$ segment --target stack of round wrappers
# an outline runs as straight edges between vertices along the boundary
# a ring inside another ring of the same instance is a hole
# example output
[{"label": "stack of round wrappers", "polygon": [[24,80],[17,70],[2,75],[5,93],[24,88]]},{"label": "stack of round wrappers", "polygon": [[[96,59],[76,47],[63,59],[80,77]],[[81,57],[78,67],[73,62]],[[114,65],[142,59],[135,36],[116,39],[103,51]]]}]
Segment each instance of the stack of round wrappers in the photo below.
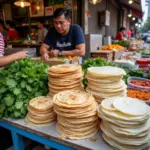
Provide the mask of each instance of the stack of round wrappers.
[{"label": "stack of round wrappers", "polygon": [[109,98],[105,100],[99,105],[98,110],[99,116],[102,120],[100,127],[101,127],[103,137],[106,142],[116,149],[123,150],[140,150],[147,149],[150,145],[150,107],[142,101],[135,99],[127,97],[118,97],[114,98]]},{"label": "stack of round wrappers", "polygon": [[51,123],[55,120],[56,120],[56,114],[53,109],[53,102],[51,97],[45,96],[39,96],[41,97],[37,97],[33,99],[29,102],[28,111],[28,113],[26,117],[27,122],[38,125],[50,124]]},{"label": "stack of round wrappers", "polygon": [[124,70],[120,68],[108,66],[104,66],[106,67],[92,67],[88,68],[87,74],[86,77],[88,81],[88,85],[87,86],[86,91],[92,94],[94,94],[93,95],[98,103],[99,103],[106,98],[120,96],[126,96],[127,89],[126,91],[127,86],[126,85],[122,79],[125,74],[126,74]]},{"label": "stack of round wrappers", "polygon": [[61,92],[57,94],[53,97],[54,107],[54,111],[56,112],[57,116],[57,123],[56,128],[58,132],[62,137],[72,139],[81,139],[93,137],[98,131],[99,129],[99,121],[97,111],[97,107],[98,105],[94,98],[91,94],[82,91],[76,90],[69,90],[67,91]]},{"label": "stack of round wrappers", "polygon": [[49,95],[52,96],[62,91],[69,90],[81,90],[83,88],[82,84],[83,74],[81,66],[76,64],[63,64],[65,65],[60,65],[52,66],[52,67],[48,69],[48,81],[49,91]]}]

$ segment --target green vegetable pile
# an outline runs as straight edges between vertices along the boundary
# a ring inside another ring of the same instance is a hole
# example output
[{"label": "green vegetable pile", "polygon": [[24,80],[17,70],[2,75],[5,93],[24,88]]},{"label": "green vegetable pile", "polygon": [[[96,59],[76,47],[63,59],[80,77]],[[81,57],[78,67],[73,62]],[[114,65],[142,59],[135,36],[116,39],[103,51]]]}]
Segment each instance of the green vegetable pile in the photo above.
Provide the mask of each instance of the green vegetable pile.
[{"label": "green vegetable pile", "polygon": [[127,47],[128,49],[130,42],[125,40],[124,40],[122,40],[118,42],[116,43],[122,46],[125,47]]},{"label": "green vegetable pile", "polygon": [[149,70],[146,76],[147,79],[150,79],[150,72]]},{"label": "green vegetable pile", "polygon": [[44,64],[40,62],[35,62],[29,59],[22,59],[11,64],[4,69],[0,70],[0,118],[4,117],[19,118],[24,118],[26,114],[29,101],[33,98],[38,96],[47,95],[48,91],[48,79],[46,71],[48,69],[48,65]]},{"label": "green vegetable pile", "polygon": [[141,69],[138,69],[134,70],[125,70],[127,74],[125,75],[123,79],[127,85],[127,81],[128,77],[132,76],[137,77],[142,77],[140,78],[144,77],[144,71]]},{"label": "green vegetable pile", "polygon": [[19,44],[23,42],[22,40],[15,40],[11,41],[8,41],[8,44]]},{"label": "green vegetable pile", "polygon": [[142,54],[143,55],[150,55],[150,50],[148,49],[144,49],[146,50],[139,50],[135,52]]}]

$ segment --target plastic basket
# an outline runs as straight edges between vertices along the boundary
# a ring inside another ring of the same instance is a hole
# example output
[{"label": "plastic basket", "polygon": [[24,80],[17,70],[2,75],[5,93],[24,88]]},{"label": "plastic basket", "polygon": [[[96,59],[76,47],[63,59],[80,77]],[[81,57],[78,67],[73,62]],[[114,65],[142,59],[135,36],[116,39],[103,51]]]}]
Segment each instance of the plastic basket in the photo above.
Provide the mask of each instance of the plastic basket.
[{"label": "plastic basket", "polygon": [[132,83],[130,82],[133,80],[139,80],[146,81],[150,81],[150,80],[144,78],[136,77],[129,77],[127,81],[129,89],[130,88],[135,89],[139,89],[140,90],[141,89],[150,91],[150,87],[143,86],[139,86]]},{"label": "plastic basket", "polygon": [[[150,106],[150,100],[140,100],[143,101]],[[129,87],[128,86],[128,90],[139,90],[134,88]],[[141,89],[140,88],[140,90],[141,90]]]}]

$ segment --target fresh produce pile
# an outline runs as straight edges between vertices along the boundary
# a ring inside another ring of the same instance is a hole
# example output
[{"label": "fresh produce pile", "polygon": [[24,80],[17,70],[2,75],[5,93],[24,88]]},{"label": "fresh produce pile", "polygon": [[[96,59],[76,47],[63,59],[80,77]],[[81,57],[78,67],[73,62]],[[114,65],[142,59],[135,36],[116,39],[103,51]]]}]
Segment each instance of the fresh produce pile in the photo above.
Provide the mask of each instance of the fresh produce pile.
[{"label": "fresh produce pile", "polygon": [[8,44],[19,44],[23,42],[22,40],[12,40],[14,41],[9,41]]},{"label": "fresh produce pile", "polygon": [[150,72],[149,70],[146,76],[146,78],[150,79]]},{"label": "fresh produce pile", "polygon": [[130,42],[125,40],[121,40],[123,41],[120,41],[116,44],[118,44],[124,47],[129,47]]},{"label": "fresh produce pile", "polygon": [[102,50],[120,50],[124,48],[124,47],[118,44],[112,44],[104,46],[103,45]]},{"label": "fresh produce pile", "polygon": [[148,87],[150,87],[150,81],[146,80],[148,81],[142,80],[131,80],[131,82],[130,80],[131,84],[133,84],[137,86]]},{"label": "fresh produce pile", "polygon": [[150,50],[148,49],[144,49],[146,50],[140,50],[136,52],[139,53],[143,55],[150,55]]},{"label": "fresh produce pile", "polygon": [[142,100],[150,100],[150,92],[147,90],[135,90],[129,89],[127,92],[128,97],[136,98]]},{"label": "fresh produce pile", "polygon": [[127,78],[128,80],[129,76],[140,77],[144,77],[144,71],[141,69],[136,69],[134,70],[126,70],[127,75],[123,77],[125,78],[124,79],[125,83],[127,83]]},{"label": "fresh produce pile", "polygon": [[22,59],[11,64],[4,69],[0,70],[0,118],[4,117],[19,118],[24,118],[26,114],[29,101],[33,98],[38,96],[47,95],[48,91],[48,79],[46,71],[48,69],[48,65],[38,62],[31,61],[30,59]]}]

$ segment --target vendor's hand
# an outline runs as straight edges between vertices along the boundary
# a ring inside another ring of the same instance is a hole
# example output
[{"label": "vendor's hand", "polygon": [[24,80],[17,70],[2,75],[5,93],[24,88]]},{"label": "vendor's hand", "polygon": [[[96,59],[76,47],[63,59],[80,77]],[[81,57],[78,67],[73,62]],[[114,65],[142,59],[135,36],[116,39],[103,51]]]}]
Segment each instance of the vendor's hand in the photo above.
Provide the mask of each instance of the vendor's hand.
[{"label": "vendor's hand", "polygon": [[28,51],[20,51],[16,53],[13,54],[17,57],[15,58],[19,59],[24,58],[28,56]]},{"label": "vendor's hand", "polygon": [[46,51],[46,53],[42,53],[41,56],[42,60],[46,60],[49,59],[49,55]]},{"label": "vendor's hand", "polygon": [[49,53],[49,55],[53,57],[57,57],[59,53],[59,50],[55,49],[53,51],[52,49]]}]

